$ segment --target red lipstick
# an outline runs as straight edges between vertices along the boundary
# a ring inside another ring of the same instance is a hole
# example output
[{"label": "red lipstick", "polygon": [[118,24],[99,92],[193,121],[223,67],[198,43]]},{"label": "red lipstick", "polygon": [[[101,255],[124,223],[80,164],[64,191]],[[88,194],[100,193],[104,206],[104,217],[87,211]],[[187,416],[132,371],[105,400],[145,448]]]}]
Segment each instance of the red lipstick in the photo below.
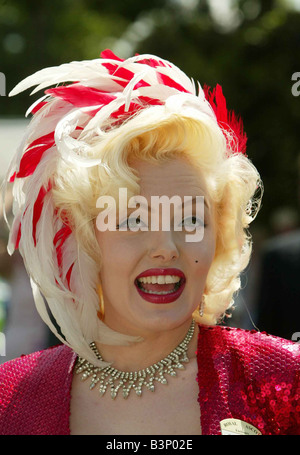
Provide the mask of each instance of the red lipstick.
[{"label": "red lipstick", "polygon": [[[182,293],[184,289],[186,280],[184,274],[181,270],[174,268],[153,268],[145,271],[140,274],[135,280],[135,285],[138,292],[141,297],[145,300],[152,303],[159,304],[165,304],[170,303],[178,299]],[[139,283],[138,280],[139,278],[151,276],[158,276],[160,275],[166,276],[169,275],[174,275],[179,277],[180,281],[175,285],[174,290],[165,294],[158,294],[146,292]]]}]

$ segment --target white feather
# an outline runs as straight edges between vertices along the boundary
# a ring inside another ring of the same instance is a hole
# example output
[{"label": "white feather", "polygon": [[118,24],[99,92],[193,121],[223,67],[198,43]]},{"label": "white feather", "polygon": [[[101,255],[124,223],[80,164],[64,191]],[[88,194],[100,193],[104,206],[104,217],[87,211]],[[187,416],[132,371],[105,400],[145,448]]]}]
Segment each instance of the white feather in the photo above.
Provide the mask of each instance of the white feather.
[{"label": "white feather", "polygon": [[[101,84],[104,90],[110,91],[111,87],[115,87],[115,82],[112,82],[111,77],[108,73],[107,69],[103,66],[103,63],[114,63],[116,62],[108,59],[96,59],[88,61],[74,61],[69,63],[42,69],[29,76],[16,85],[9,94],[9,96],[14,96],[31,87],[36,86],[36,87],[31,93],[31,95],[47,87],[65,82],[83,81],[89,81],[95,79],[100,83],[99,78],[103,78],[103,85]],[[114,77],[114,80],[123,80],[121,77]]]},{"label": "white feather", "polygon": [[[36,247],[32,233],[32,222],[35,202],[42,186],[46,187],[53,176],[57,176],[58,170],[67,167],[81,171],[84,179],[87,167],[103,164],[101,159],[91,157],[94,144],[101,145],[106,151],[108,142],[121,133],[116,129],[106,133],[107,119],[123,105],[127,111],[131,102],[142,96],[151,97],[162,101],[163,106],[152,106],[150,110],[140,112],[140,128],[145,130],[156,123],[158,113],[162,119],[175,112],[211,121],[213,117],[212,109],[205,99],[203,89],[199,87],[198,98],[195,98],[195,84],[179,68],[167,61],[159,59],[163,65],[156,68],[139,62],[145,59],[158,59],[149,53],[121,61],[110,59],[97,59],[79,62],[75,61],[70,63],[41,70],[22,81],[10,92],[9,96],[13,96],[33,86],[32,94],[42,89],[58,84],[75,81],[88,87],[98,88],[103,91],[113,93],[116,98],[104,106],[88,106],[78,109],[61,99],[54,98],[49,100],[49,94],[40,98],[27,110],[27,116],[38,103],[46,99],[48,103],[35,114],[10,165],[8,177],[19,170],[21,160],[29,144],[36,139],[54,131],[55,145],[44,153],[33,174],[23,179],[17,178],[14,183],[13,192],[14,199],[13,212],[15,219],[11,229],[8,249],[13,252],[20,221],[22,221],[22,234],[19,247],[27,270],[30,275],[35,302],[40,315],[56,336],[81,356],[95,363],[95,357],[89,346],[90,341],[118,345],[141,341],[141,338],[128,336],[114,331],[97,318],[99,299],[96,291],[98,283],[98,265],[79,246],[73,232],[66,238],[62,248],[62,271],[58,266],[55,246],[52,241],[62,225],[62,221],[56,218],[51,190],[45,197],[40,218],[36,226]],[[106,62],[133,72],[133,77],[129,80],[110,74],[105,66]],[[190,94],[183,93],[175,88],[162,84],[159,74],[166,75],[186,89]],[[49,316],[49,310],[58,323],[64,337],[59,335]],[[65,276],[73,263],[69,289]],[[125,123],[122,127],[123,132],[130,133],[130,125]],[[149,84],[135,89],[137,83],[142,80]],[[92,118],[89,113],[98,107],[102,107]],[[117,81],[128,81],[125,89]],[[83,128],[77,136],[77,127]],[[101,367],[107,363],[98,362]]]},{"label": "white feather", "polygon": [[38,104],[46,99],[47,99],[51,96],[46,94],[46,95],[43,96],[34,102],[27,110],[25,114],[25,117],[27,117]]}]

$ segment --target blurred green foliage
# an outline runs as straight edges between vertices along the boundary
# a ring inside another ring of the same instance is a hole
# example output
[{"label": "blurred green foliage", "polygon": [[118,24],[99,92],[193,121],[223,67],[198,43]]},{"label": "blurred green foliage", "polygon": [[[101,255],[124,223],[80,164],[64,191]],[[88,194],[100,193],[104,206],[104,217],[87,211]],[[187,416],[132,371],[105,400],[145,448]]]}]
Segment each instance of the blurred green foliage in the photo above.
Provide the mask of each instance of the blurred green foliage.
[{"label": "blurred green foliage", "polygon": [[[299,144],[300,98],[292,95],[292,74],[300,71],[300,14],[287,8],[283,1],[267,0],[235,0],[231,21],[227,22],[220,12],[217,20],[207,1],[193,0],[112,0],[53,0],[49,2],[17,0],[0,1],[0,71],[6,75],[8,93],[19,80],[46,66],[58,65],[69,61],[96,58],[103,49],[109,47],[125,59],[132,52],[156,54],[175,63],[194,79],[212,86],[218,83],[222,85],[229,107],[242,115],[248,136],[248,154],[261,173],[265,186],[264,205],[257,222],[269,228],[271,215],[278,208],[286,206],[299,210],[299,197],[298,192],[300,148]],[[0,116],[22,116],[33,100],[28,99],[29,91],[14,98],[0,97]]]}]

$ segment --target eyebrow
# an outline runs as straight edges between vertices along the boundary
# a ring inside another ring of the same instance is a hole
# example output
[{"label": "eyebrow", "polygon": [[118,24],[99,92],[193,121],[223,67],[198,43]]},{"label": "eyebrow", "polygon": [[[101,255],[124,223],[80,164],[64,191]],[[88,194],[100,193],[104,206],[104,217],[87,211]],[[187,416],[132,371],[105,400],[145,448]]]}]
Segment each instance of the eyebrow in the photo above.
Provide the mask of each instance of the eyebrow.
[{"label": "eyebrow", "polygon": [[[188,204],[186,205],[192,204],[196,204],[197,200],[196,201],[196,196],[193,196],[191,200],[190,198],[186,201],[182,200],[182,204],[174,208],[177,209],[182,208],[184,204]],[[139,204],[139,208],[147,209],[148,211],[149,213],[151,209],[151,204],[148,204],[146,205],[142,202],[137,201],[137,204]],[[204,201],[204,204],[209,211],[210,208],[207,202],[207,198],[203,196],[197,196],[199,197],[203,197]],[[135,207],[130,207],[129,210],[134,210],[137,208]],[[188,197],[190,196],[185,196]]]}]

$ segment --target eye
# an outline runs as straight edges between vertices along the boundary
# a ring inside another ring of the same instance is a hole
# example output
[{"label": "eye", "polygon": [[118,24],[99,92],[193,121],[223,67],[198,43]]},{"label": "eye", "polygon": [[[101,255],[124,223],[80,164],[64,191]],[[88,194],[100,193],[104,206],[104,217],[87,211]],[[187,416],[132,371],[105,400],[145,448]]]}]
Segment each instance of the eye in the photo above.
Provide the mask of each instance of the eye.
[{"label": "eye", "polygon": [[200,227],[205,227],[203,220],[195,216],[190,216],[192,217],[188,217],[182,220],[182,225],[185,227],[191,227],[195,228]]},{"label": "eye", "polygon": [[142,228],[140,227],[147,227],[147,223],[146,225],[141,219],[139,215],[138,217],[129,217],[121,223],[116,226],[117,230],[121,229],[124,230],[133,230],[137,231],[138,230]]}]

